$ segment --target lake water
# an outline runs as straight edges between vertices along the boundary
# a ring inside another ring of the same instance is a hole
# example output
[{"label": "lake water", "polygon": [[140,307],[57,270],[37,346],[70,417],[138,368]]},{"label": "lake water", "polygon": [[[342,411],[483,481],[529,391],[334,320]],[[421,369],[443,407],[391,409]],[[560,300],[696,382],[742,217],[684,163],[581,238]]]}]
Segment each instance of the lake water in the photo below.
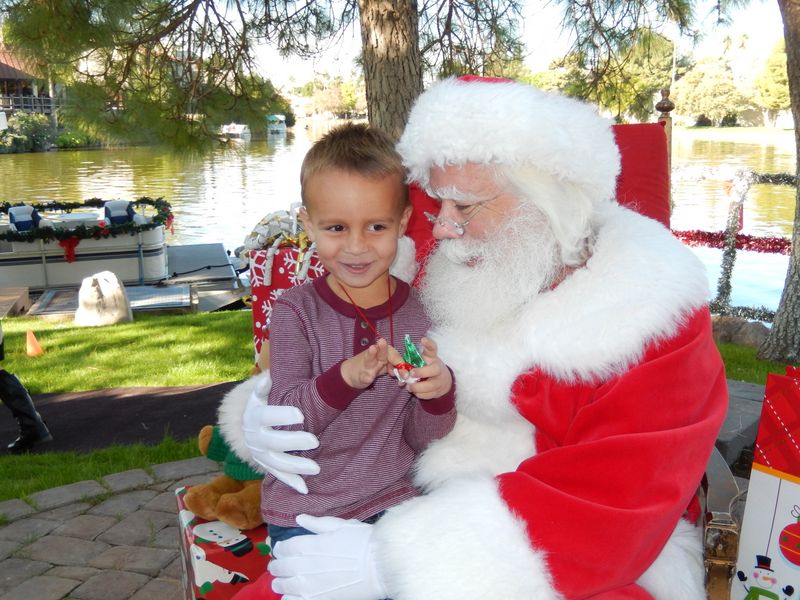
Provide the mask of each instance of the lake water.
[{"label": "lake water", "polygon": [[[221,242],[230,251],[241,245],[256,223],[271,211],[284,210],[299,199],[299,165],[312,142],[328,129],[324,126],[306,128],[298,126],[285,135],[217,149],[195,156],[151,147],[0,155],[0,201],[80,201],[92,197],[133,199],[140,196],[163,197],[171,203],[175,217],[175,234],[167,237],[170,244]],[[722,230],[726,224],[728,201],[717,173],[720,169],[750,168],[762,172],[795,172],[794,132],[687,130],[675,130],[673,146],[673,229]],[[733,281],[733,304],[762,305],[775,309],[786,272],[787,257],[739,251]],[[793,187],[764,185],[752,188],[745,207],[743,232],[758,235],[791,235],[794,214],[795,194]],[[694,250],[707,265],[713,288],[718,276],[719,251],[707,249]]]}]

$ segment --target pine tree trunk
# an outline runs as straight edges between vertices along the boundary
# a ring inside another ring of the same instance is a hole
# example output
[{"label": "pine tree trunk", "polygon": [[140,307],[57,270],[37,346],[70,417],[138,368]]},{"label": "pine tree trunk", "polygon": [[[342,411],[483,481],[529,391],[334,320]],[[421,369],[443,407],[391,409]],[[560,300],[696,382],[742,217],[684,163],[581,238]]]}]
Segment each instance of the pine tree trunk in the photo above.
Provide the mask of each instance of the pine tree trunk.
[{"label": "pine tree trunk", "polygon": [[[770,334],[759,349],[759,358],[783,362],[797,362],[800,357],[800,186],[796,192],[795,218],[792,239],[792,249],[784,288]],[[800,158],[800,4],[796,0],[778,0],[783,20],[787,58],[787,71],[792,113],[795,126],[796,155]],[[796,174],[800,176],[800,160],[796,164]]]},{"label": "pine tree trunk", "polygon": [[411,106],[422,90],[422,66],[418,40],[418,16],[416,0],[359,0],[365,84],[369,120],[372,125],[382,128],[397,140],[404,128]]}]

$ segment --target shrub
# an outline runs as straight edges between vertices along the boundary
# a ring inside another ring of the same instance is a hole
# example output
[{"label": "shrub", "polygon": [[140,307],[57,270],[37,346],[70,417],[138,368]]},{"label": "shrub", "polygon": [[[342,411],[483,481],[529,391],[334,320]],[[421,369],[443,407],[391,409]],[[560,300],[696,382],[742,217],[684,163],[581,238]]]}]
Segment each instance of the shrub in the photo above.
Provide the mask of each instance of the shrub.
[{"label": "shrub", "polygon": [[47,150],[51,145],[54,133],[48,118],[42,114],[19,111],[8,119],[9,130],[5,133],[12,138],[11,151],[20,152]]},{"label": "shrub", "polygon": [[713,124],[710,118],[708,118],[705,114],[701,114],[703,115],[698,116],[695,123],[695,126],[700,127],[711,127]]},{"label": "shrub", "polygon": [[85,147],[93,144],[87,135],[79,131],[67,130],[58,135],[55,141],[55,145],[59,148],[72,148]]}]

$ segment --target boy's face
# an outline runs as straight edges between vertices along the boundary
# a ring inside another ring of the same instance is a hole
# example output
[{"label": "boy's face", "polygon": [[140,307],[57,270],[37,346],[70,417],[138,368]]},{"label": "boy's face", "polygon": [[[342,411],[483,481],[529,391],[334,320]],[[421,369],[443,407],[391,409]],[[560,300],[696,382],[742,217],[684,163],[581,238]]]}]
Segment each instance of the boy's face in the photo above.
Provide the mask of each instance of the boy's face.
[{"label": "boy's face", "polygon": [[402,180],[397,176],[369,178],[342,170],[327,169],[307,179],[305,190],[305,204],[299,215],[310,239],[315,242],[319,258],[336,282],[347,288],[356,302],[365,304],[374,302],[381,303],[387,299],[386,276],[396,254],[398,238],[404,234],[411,214],[411,207],[403,205],[405,189]]}]

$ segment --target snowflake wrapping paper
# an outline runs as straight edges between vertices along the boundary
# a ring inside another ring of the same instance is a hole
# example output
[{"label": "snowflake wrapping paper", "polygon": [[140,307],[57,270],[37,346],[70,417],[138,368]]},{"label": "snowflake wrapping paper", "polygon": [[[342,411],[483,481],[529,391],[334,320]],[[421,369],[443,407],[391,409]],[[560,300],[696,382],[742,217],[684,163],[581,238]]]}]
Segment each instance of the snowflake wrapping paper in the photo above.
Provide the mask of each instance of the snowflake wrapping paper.
[{"label": "snowflake wrapping paper", "polygon": [[269,250],[268,249],[250,251],[250,270],[253,328],[254,348],[256,361],[260,354],[264,343],[269,337],[269,326],[273,303],[285,290],[323,275],[325,270],[313,250],[308,249],[304,250],[292,245],[288,245]]}]

